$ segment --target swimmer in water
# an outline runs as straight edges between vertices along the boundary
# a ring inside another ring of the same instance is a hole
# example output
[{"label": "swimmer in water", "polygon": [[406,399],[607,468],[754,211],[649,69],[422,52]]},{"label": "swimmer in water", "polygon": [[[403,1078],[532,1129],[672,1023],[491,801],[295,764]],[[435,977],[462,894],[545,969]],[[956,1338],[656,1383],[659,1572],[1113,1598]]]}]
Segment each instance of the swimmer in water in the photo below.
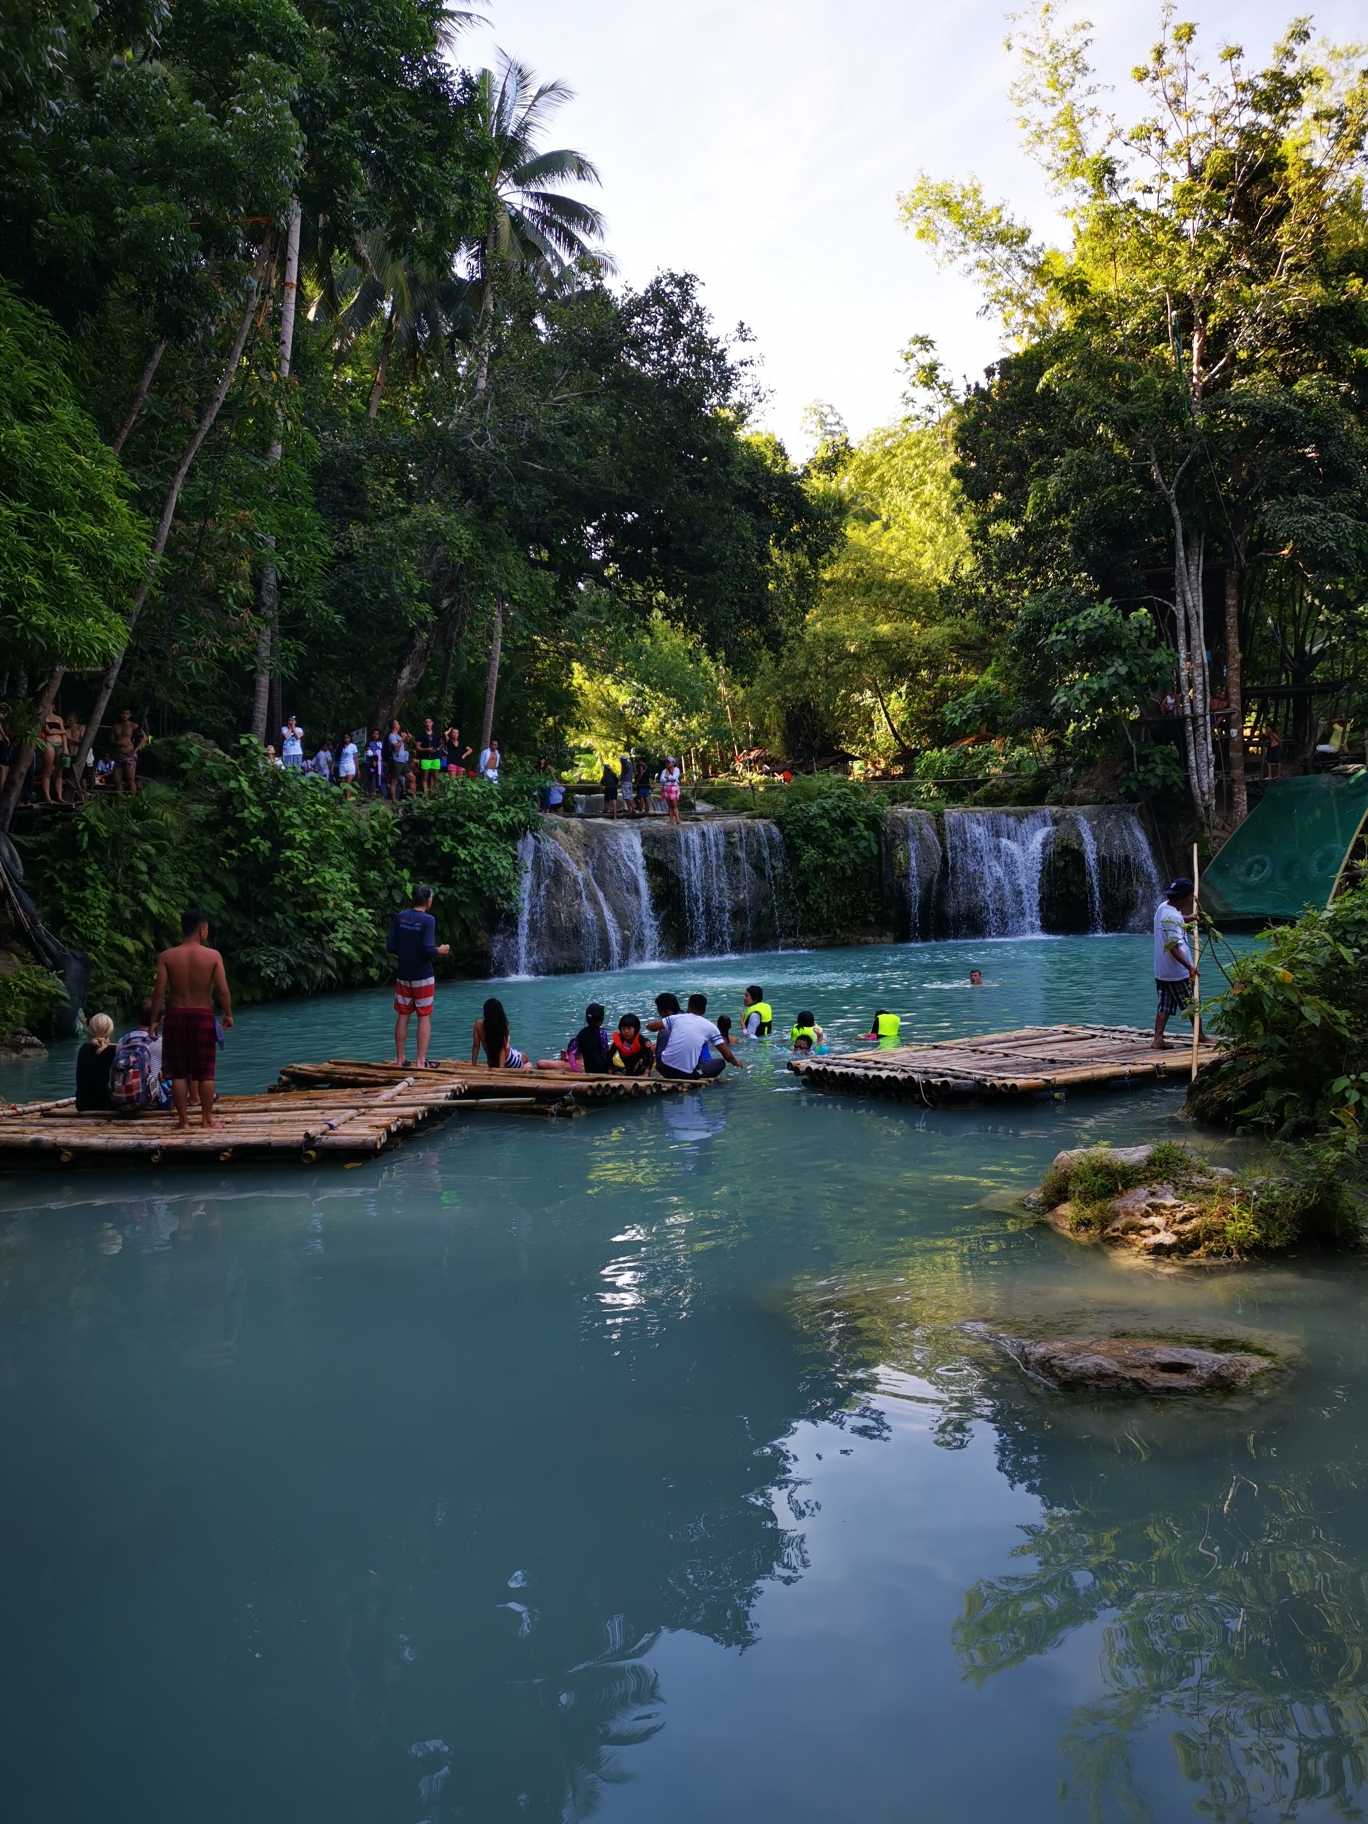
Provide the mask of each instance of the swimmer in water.
[{"label": "swimmer in water", "polygon": [[977,987],[983,985],[982,975],[980,970],[976,968],[970,970],[969,979],[969,985]]},{"label": "swimmer in water", "polygon": [[900,1029],[900,1016],[881,1008],[875,1011],[869,1031],[862,1036],[868,1039],[876,1039],[884,1043],[893,1044],[897,1041]]}]

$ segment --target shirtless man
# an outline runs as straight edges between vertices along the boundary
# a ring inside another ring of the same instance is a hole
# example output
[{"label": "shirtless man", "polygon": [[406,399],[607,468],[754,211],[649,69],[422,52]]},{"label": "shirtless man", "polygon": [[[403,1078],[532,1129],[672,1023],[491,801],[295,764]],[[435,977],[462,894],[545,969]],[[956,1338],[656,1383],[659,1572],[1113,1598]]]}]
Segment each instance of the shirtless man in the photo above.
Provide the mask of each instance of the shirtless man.
[{"label": "shirtless man", "polygon": [[110,739],[114,760],[114,776],[116,792],[121,795],[126,791],[133,796],[137,796],[137,783],[136,772],[138,751],[146,737],[134,722],[131,710],[124,708],[111,730]]},{"label": "shirtless man", "polygon": [[216,1127],[213,1116],[216,1045],[214,1002],[217,995],[223,1028],[233,1027],[230,996],[221,954],[207,945],[208,917],[200,907],[193,907],[182,916],[182,943],[160,953],[148,1032],[155,1039],[165,1014],[161,1073],[173,1079],[172,1093],[180,1130],[189,1130],[189,1097],[192,1084],[197,1084],[203,1128]]}]

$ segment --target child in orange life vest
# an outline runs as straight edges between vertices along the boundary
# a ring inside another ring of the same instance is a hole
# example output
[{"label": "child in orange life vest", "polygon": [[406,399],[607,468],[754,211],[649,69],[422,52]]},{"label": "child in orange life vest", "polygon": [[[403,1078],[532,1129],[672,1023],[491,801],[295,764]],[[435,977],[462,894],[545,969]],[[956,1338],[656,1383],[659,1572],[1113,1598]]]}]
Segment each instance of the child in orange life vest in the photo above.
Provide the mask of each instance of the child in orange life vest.
[{"label": "child in orange life vest", "polygon": [[609,1049],[609,1062],[612,1069],[621,1070],[630,1077],[649,1075],[653,1061],[653,1051],[649,1042],[643,1038],[640,1019],[637,1015],[629,1013],[621,1016],[617,1030],[613,1034]]}]

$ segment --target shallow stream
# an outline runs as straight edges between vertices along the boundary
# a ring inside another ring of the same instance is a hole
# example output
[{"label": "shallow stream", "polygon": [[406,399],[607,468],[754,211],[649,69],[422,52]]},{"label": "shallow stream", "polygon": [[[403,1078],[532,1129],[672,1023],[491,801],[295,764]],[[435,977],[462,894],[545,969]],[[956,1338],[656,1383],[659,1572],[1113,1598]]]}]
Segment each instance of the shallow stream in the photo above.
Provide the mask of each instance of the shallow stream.
[{"label": "shallow stream", "polygon": [[[935,1821],[1343,1819],[1368,1792],[1368,1330],[1368,1268],[1344,1257],[1199,1271],[1137,1267],[1070,1244],[1009,1208],[1062,1145],[1179,1134],[1177,1089],[1028,1103],[998,1112],[925,1110],[805,1092],[777,1043],[747,1047],[748,1073],[706,1093],[561,1123],[460,1117],[374,1166],[12,1175],[0,1182],[0,1758],[9,1819],[405,1824],[599,1818],[610,1824]],[[843,1048],[887,1005],[928,1038],[1070,1019],[1147,1023],[1153,1010],[1148,937],[1111,937],[788,953],[500,985],[518,1044],[542,1052],[565,1043],[589,997],[646,1012],[657,989],[707,990],[717,1013],[761,981],[783,1025],[807,1006]],[[1260,1394],[1188,1405],[1068,1399],[1033,1385],[965,1324],[1024,1334],[1152,1333],[1256,1341],[1286,1364]],[[379,991],[248,1011],[229,1038],[221,1087],[258,1088],[289,1059],[383,1054],[392,1018]],[[463,1056],[485,984],[439,990],[434,1053]],[[0,1078],[7,1098],[67,1088],[67,1054]]]}]

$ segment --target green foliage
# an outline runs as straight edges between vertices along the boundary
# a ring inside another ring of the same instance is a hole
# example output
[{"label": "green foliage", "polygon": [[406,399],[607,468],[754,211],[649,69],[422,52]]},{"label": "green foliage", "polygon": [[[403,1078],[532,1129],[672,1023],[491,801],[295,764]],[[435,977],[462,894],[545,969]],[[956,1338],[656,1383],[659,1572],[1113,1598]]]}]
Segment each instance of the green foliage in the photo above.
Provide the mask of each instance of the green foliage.
[{"label": "green foliage", "polygon": [[164,759],[177,784],[145,782],[136,798],[99,798],[28,840],[40,909],[52,930],[93,957],[92,1003],[127,1005],[151,989],[158,949],[178,940],[180,914],[193,902],[209,910],[234,993],[248,1001],[374,982],[388,972],[384,943],[390,921],[419,877],[434,885],[445,936],[467,945],[482,916],[517,900],[516,840],[531,823],[525,795],[514,786],[460,785],[397,816],[388,804],[351,801],[316,777],[266,768],[254,743],[245,739],[232,754],[190,743]]},{"label": "green foliage", "polygon": [[1139,1185],[1167,1185],[1201,1214],[1184,1241],[1185,1255],[1214,1259],[1242,1259],[1252,1254],[1285,1252],[1301,1241],[1337,1246],[1356,1244],[1363,1226],[1360,1210],[1335,1163],[1311,1151],[1285,1154],[1279,1174],[1262,1170],[1216,1175],[1192,1149],[1172,1141],[1155,1144],[1142,1165],[1118,1158],[1107,1146],[1089,1149],[1048,1169],[1034,1200],[1047,1212],[1068,1203],[1070,1229],[1081,1236],[1099,1234],[1113,1218],[1112,1199]]},{"label": "green foliage", "polygon": [[1360,1115],[1359,1100],[1351,1100],[1368,1046],[1368,893],[1360,889],[1336,902],[1327,912],[1310,911],[1294,924],[1267,932],[1258,950],[1235,961],[1230,986],[1209,1008],[1210,1024],[1232,1043],[1229,1057],[1201,1072],[1188,1094],[1188,1105],[1199,1119],[1223,1122],[1284,1137],[1337,1133],[1343,1142],[1356,1141]]},{"label": "green foliage", "polygon": [[67,998],[64,986],[52,973],[34,964],[22,964],[0,974],[0,1045],[8,1043],[18,1028],[31,1029],[47,1015],[63,1004]]},{"label": "green foliage", "polygon": [[77,400],[63,368],[64,347],[57,331],[8,287],[0,283],[0,642],[8,666],[46,671],[55,665],[88,666],[104,662],[122,643],[125,624],[119,612],[146,568],[148,548],[147,532],[130,505],[128,481]]},{"label": "green foliage", "polygon": [[882,802],[866,790],[843,788],[826,780],[795,779],[773,814],[786,844],[799,911],[801,929],[809,935],[844,934],[877,925],[879,917],[879,853],[883,813]]}]

